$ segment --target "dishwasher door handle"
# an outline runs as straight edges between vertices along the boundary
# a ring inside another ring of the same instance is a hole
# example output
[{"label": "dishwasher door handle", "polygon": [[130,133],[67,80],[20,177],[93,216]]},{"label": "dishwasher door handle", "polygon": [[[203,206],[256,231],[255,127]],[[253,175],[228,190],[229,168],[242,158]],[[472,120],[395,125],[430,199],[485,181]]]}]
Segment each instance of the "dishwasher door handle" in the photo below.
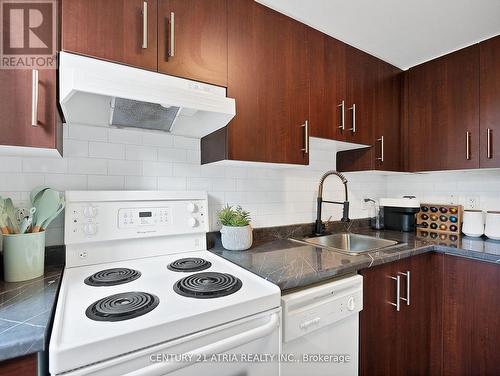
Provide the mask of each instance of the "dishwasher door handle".
[{"label": "dishwasher door handle", "polygon": [[316,318],[304,321],[301,323],[300,323],[299,327],[302,329],[307,329],[312,325],[317,325],[320,323],[321,319],[320,317],[316,317]]}]

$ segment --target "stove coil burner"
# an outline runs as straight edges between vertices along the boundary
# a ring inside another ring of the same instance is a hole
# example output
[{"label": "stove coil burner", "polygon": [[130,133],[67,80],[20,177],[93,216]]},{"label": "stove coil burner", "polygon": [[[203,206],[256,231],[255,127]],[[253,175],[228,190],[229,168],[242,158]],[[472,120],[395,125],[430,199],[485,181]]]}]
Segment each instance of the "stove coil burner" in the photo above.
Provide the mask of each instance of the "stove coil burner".
[{"label": "stove coil burner", "polygon": [[207,269],[211,267],[211,263],[201,258],[182,258],[170,263],[167,267],[169,270],[177,272],[194,272],[201,271]]},{"label": "stove coil burner", "polygon": [[113,286],[122,284],[130,282],[140,277],[141,273],[136,270],[125,268],[113,268],[100,271],[92,275],[84,280],[85,284],[92,286]]},{"label": "stove coil burner", "polygon": [[151,311],[159,305],[159,298],[156,296],[148,293],[140,292],[125,292],[106,297],[97,301],[87,308],[86,312],[86,316],[91,319],[97,321],[102,321],[113,322],[127,320],[141,316]]},{"label": "stove coil burner", "polygon": [[214,272],[203,272],[194,274],[181,279],[174,286],[174,291],[183,296],[201,299],[206,299],[226,296],[234,293],[240,289],[242,285],[241,280],[229,274],[218,273]]}]

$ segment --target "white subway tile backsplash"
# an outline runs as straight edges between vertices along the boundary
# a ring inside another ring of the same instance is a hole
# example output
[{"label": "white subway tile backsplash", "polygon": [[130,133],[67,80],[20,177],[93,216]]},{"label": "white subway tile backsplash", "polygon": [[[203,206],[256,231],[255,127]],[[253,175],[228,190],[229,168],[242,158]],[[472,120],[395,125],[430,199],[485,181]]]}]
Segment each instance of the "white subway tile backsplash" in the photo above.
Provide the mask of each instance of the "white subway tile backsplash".
[{"label": "white subway tile backsplash", "polygon": [[126,145],[126,153],[125,158],[128,160],[145,160],[150,161],[157,160],[158,152],[156,148],[145,146],[130,145]]},{"label": "white subway tile backsplash", "polygon": [[122,176],[114,176],[92,175],[88,175],[88,190],[124,190],[124,184],[125,178]]},{"label": "white subway tile backsplash", "polygon": [[91,157],[112,159],[123,160],[125,157],[125,145],[112,143],[94,142],[89,142],[89,156]]},{"label": "white subway tile backsplash", "polygon": [[103,159],[83,158],[68,158],[68,170],[73,174],[99,174],[106,175],[108,171],[107,166],[107,160]]},{"label": "white subway tile backsplash", "polygon": [[108,160],[108,175],[123,175],[138,176],[142,175],[143,171],[143,166],[141,161],[116,160]]},{"label": "white subway tile backsplash", "polygon": [[[65,128],[64,150],[65,156],[61,159],[47,159],[0,157],[0,196],[13,198],[16,203],[26,203],[29,199],[29,191],[38,185],[45,184],[60,190],[98,190],[123,189],[144,190],[207,190],[209,195],[211,230],[217,230],[216,214],[225,204],[240,205],[251,212],[254,227],[271,226],[309,222],[315,220],[317,186],[321,175],[327,170],[335,168],[335,152],[311,150],[310,166],[289,168],[262,168],[255,164],[236,166],[200,165],[200,140],[155,132],[151,133],[137,130],[87,126],[75,124]],[[345,174],[348,180],[351,218],[365,217],[369,214],[363,207],[363,198],[397,197],[406,194],[413,194],[423,201],[447,202],[452,201],[464,203],[471,194],[478,198],[481,208],[488,210],[500,210],[500,173],[496,171],[472,171],[434,174],[401,174],[385,176],[369,173],[357,173]],[[324,198],[342,201],[345,189],[338,179],[331,177],[324,186]],[[47,231],[47,245],[61,244],[63,240],[63,224],[61,216]],[[323,219],[340,219],[343,209],[337,205],[324,205]]]},{"label": "white subway tile backsplash", "polygon": [[64,139],[64,148],[63,152],[65,157],[88,157],[89,153],[89,142],[80,140],[72,139]]},{"label": "white subway tile backsplash", "polygon": [[67,160],[63,159],[55,158],[23,158],[23,172],[36,173],[65,173],[67,170]]}]

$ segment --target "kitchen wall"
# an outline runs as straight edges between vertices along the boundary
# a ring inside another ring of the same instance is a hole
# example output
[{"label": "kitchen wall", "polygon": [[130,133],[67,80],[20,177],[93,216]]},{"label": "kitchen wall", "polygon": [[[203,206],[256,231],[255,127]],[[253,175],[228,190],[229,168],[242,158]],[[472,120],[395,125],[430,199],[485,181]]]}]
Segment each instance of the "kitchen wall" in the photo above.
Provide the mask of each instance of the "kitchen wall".
[{"label": "kitchen wall", "polygon": [[[311,222],[315,219],[315,201],[317,185],[320,177],[325,171],[335,168],[335,151],[311,151],[310,166],[293,168],[263,168],[255,163],[233,167],[209,165],[200,166],[200,144],[198,140],[158,133],[71,124],[64,129],[64,159],[53,159],[0,157],[0,195],[13,198],[17,204],[26,204],[29,199],[29,191],[37,185],[45,184],[59,190],[157,190],[205,190],[209,192],[209,205],[211,209],[211,230],[217,229],[215,214],[225,203],[240,204],[252,213],[253,227],[264,227],[276,225]],[[361,204],[363,197],[382,197],[386,189],[386,177],[355,174],[348,177],[352,219],[366,217],[366,211]],[[61,217],[50,226],[47,232],[47,245],[63,244],[63,221]],[[343,186],[337,178],[331,178],[325,186],[324,198],[343,200]],[[332,215],[334,220],[341,217],[341,206],[325,205],[324,219]]]},{"label": "kitchen wall", "polygon": [[418,197],[421,202],[428,202],[462,204],[467,209],[500,210],[500,170],[474,170],[472,171],[446,172],[425,174],[405,174],[389,175],[387,178],[387,195],[391,197],[397,197],[410,194]]},{"label": "kitchen wall", "polygon": [[[0,157],[0,195],[13,198],[17,204],[26,204],[29,199],[29,191],[37,185],[45,184],[59,190],[157,190],[205,190],[209,192],[211,223],[211,230],[218,229],[214,214],[226,203],[242,205],[251,212],[254,228],[288,224],[311,222],[315,219],[315,199],[318,180],[325,171],[335,168],[335,151],[311,150],[309,167],[273,168],[250,164],[235,166],[200,165],[200,148],[198,140],[164,134],[131,130],[94,127],[73,124],[64,128],[64,159],[50,159],[10,157]],[[467,203],[468,198],[474,198],[481,208],[489,210],[500,210],[500,173],[495,171],[463,172],[423,174],[400,174],[385,176],[378,173],[357,173],[347,174],[351,207],[351,218],[362,218],[368,215],[362,198],[369,197],[374,198],[412,194],[424,201]],[[47,230],[47,245],[63,244],[63,222],[61,216]],[[343,200],[343,187],[339,180],[333,177],[326,183],[324,197],[328,199]],[[341,206],[325,205],[324,218],[338,220],[341,216]]]}]

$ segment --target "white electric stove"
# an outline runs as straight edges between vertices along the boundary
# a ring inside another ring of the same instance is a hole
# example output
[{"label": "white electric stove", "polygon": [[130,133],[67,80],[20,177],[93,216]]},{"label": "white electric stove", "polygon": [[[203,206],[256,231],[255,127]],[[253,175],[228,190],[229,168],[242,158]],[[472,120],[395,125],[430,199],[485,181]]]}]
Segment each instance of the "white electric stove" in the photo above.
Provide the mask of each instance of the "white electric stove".
[{"label": "white electric stove", "polygon": [[277,286],[217,256],[206,250],[206,233],[208,229],[207,194],[199,192],[154,192],[108,191],[102,192],[66,192],[65,232],[66,264],[57,305],[49,349],[49,368],[52,375],[119,375],[140,376],[165,375],[186,376],[203,374],[207,376],[260,375],[278,376],[279,371],[278,355],[280,347],[280,291]]}]

